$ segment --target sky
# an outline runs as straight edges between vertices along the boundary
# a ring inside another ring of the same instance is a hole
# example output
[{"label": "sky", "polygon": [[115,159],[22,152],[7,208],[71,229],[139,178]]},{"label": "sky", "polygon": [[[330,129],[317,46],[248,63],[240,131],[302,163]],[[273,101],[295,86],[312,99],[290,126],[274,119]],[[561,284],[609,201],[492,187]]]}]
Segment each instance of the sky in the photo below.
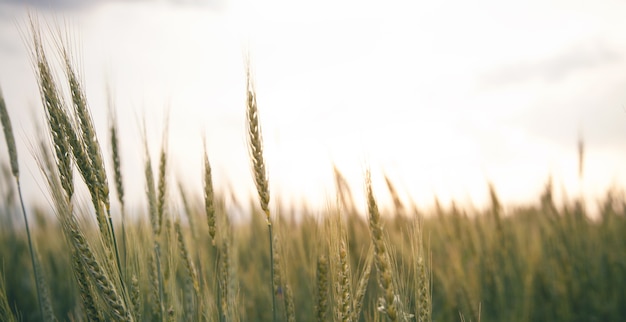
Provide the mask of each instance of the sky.
[{"label": "sky", "polygon": [[[123,170],[131,205],[144,204],[143,151],[141,144],[141,125],[145,119],[151,152],[156,164],[166,116],[170,119],[169,138],[171,179],[180,181],[200,198],[202,135],[206,136],[216,187],[234,190],[243,200],[255,191],[246,149],[244,53],[251,53],[273,202],[298,204],[303,202],[322,209],[335,201],[332,166],[336,165],[350,183],[357,201],[363,203],[363,170],[372,168],[375,190],[383,205],[390,203],[383,176],[387,175],[396,185],[403,197],[424,208],[432,206],[436,195],[444,205],[453,200],[458,204],[482,207],[488,202],[488,182],[492,182],[504,203],[536,202],[549,176],[553,177],[557,195],[581,196],[593,202],[612,187],[621,188],[626,180],[626,47],[626,4],[622,1],[534,1],[454,0],[434,1],[270,0],[266,1],[226,0],[117,1],[109,0],[0,0],[0,83],[16,132],[27,197],[36,201],[45,189],[30,147],[44,118],[28,50],[19,30],[25,31],[28,8],[51,23],[61,21],[71,26],[88,99],[104,151],[108,158],[106,87],[109,83],[120,120]],[[578,137],[585,141],[584,177],[578,178]],[[0,162],[9,162],[2,151]]]}]

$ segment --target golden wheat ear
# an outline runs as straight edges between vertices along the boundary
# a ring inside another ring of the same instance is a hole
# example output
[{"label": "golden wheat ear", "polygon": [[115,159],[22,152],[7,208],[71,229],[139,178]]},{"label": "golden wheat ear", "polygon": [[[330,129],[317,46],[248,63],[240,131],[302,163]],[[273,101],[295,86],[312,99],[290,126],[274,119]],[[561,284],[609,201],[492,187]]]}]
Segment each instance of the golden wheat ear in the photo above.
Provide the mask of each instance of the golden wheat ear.
[{"label": "golden wheat ear", "polygon": [[316,293],[315,316],[318,322],[326,321],[327,311],[328,311],[329,283],[329,265],[328,258],[325,254],[318,255],[316,270]]},{"label": "golden wheat ear", "polygon": [[391,321],[397,321],[398,317],[396,305],[396,294],[394,289],[392,269],[390,259],[384,238],[384,234],[380,215],[376,200],[373,193],[370,170],[368,170],[365,176],[369,226],[375,253],[375,262],[377,270],[379,285],[384,295],[379,300],[379,310],[385,314]]},{"label": "golden wheat ear", "polygon": [[[270,196],[269,185],[265,163],[263,157],[263,143],[259,121],[255,87],[249,59],[246,62],[246,102],[248,142],[249,152],[254,175],[254,179],[258,194],[261,208],[264,212],[269,235],[271,279],[273,284],[275,279],[274,260],[275,255],[273,243],[274,242],[273,229],[269,207]],[[273,321],[277,321],[277,315],[276,296],[272,291],[272,301]]]}]

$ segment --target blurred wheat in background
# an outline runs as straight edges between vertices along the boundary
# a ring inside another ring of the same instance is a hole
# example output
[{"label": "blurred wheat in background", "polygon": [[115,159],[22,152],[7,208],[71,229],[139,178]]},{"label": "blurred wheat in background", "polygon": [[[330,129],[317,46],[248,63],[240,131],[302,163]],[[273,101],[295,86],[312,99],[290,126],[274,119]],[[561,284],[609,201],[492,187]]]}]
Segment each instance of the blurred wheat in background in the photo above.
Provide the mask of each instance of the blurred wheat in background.
[{"label": "blurred wheat in background", "polygon": [[[21,195],[19,161],[10,119],[13,110],[7,106],[0,91],[0,112],[9,158],[2,158],[0,220],[0,320],[145,321],[616,321],[626,320],[626,199],[614,192],[607,192],[594,219],[587,215],[582,198],[555,203],[550,179],[535,203],[513,207],[502,205],[495,186],[489,184],[490,206],[483,210],[439,205],[429,212],[419,211],[414,202],[401,198],[393,180],[384,177],[394,207],[379,208],[371,170],[364,171],[363,186],[351,187],[336,167],[334,173],[338,197],[323,212],[313,211],[304,203],[293,209],[283,207],[269,191],[271,176],[265,160],[261,127],[263,106],[257,106],[257,94],[249,60],[246,66],[246,100],[240,111],[246,115],[251,181],[256,185],[258,200],[237,201],[237,191],[214,190],[211,151],[203,140],[203,170],[198,175],[199,192],[177,179],[170,167],[168,125],[164,126],[158,161],[152,159],[144,128],[143,173],[128,173],[119,161],[134,156],[122,154],[115,106],[110,99],[109,132],[96,133],[79,68],[66,34],[45,29],[33,16],[25,33],[41,95],[47,128],[31,139],[31,150],[44,177],[50,203],[45,207],[24,207]],[[125,206],[124,182],[143,181],[147,208],[139,210]],[[248,220],[234,220],[230,208],[252,211]],[[583,176],[584,144],[579,140],[579,176]],[[363,208],[355,204],[357,194],[367,201]],[[104,141],[110,142],[111,151],[101,148]],[[89,198],[82,198],[76,191],[85,190]]]}]

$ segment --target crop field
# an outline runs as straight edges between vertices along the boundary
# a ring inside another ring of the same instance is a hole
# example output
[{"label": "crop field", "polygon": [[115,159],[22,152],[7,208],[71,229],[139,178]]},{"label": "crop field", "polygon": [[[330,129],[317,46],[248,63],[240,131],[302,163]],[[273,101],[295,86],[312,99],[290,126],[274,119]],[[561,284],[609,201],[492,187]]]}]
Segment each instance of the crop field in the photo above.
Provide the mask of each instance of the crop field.
[{"label": "crop field", "polygon": [[[550,179],[532,204],[513,207],[500,203],[496,187],[490,186],[490,206],[485,209],[467,209],[454,205],[439,205],[429,212],[399,197],[397,186],[389,178],[385,182],[394,207],[387,210],[379,206],[369,170],[364,172],[364,187],[350,186],[338,169],[334,173],[338,197],[321,213],[303,205],[294,209],[280,206],[269,186],[272,179],[266,166],[256,91],[248,64],[246,103],[240,110],[246,114],[250,172],[258,194],[253,199],[234,203],[234,208],[250,212],[248,220],[234,220],[225,205],[226,193],[213,188],[210,150],[205,149],[201,192],[171,179],[166,131],[157,159],[151,159],[148,144],[144,143],[143,173],[128,174],[121,165],[120,137],[113,111],[108,133],[96,133],[79,71],[63,40],[54,52],[43,45],[49,35],[32,20],[27,36],[48,128],[33,139],[32,151],[46,180],[48,207],[28,207],[22,197],[20,161],[11,124],[12,107],[6,105],[0,91],[0,117],[8,151],[3,151],[0,166],[0,321],[426,321],[626,321],[626,199],[614,190],[597,202],[598,214],[590,217],[585,199],[555,200]],[[146,209],[133,209],[126,205],[124,183],[131,180],[144,182]],[[354,200],[359,193],[368,201],[364,212]],[[59,56],[62,67],[58,72],[49,61]],[[110,152],[101,147],[105,140],[112,148]],[[179,200],[183,207],[176,207],[172,200]],[[76,196],[84,189],[88,197]]]}]

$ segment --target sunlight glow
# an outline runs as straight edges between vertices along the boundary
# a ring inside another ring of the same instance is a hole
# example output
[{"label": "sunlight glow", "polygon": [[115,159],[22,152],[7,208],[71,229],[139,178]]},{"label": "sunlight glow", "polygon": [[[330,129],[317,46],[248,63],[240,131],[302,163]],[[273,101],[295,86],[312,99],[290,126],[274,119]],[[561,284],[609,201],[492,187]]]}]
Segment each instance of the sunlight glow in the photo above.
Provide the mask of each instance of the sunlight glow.
[{"label": "sunlight glow", "polygon": [[[384,173],[420,206],[431,207],[436,195],[445,205],[452,200],[480,206],[488,201],[487,183],[492,181],[503,200],[517,202],[535,200],[550,174],[555,178],[555,188],[563,187],[568,195],[599,196],[614,183],[625,182],[626,115],[621,107],[626,102],[625,39],[615,30],[624,30],[626,5],[605,0],[586,6],[568,1],[531,1],[514,5],[498,1],[381,2],[365,1],[236,1],[215,8],[158,2],[107,2],[63,13],[75,27],[82,47],[85,81],[98,132],[104,136],[107,124],[105,83],[110,81],[121,120],[124,172],[141,173],[140,125],[145,117],[154,158],[157,154],[168,107],[173,175],[200,192],[201,136],[205,132],[217,186],[251,194],[253,187],[245,145],[243,57],[247,50],[253,59],[271,188],[286,203],[304,200],[321,207],[334,198],[332,167],[334,163],[349,180],[356,195],[362,194],[363,171],[366,164],[381,176],[375,177],[376,190],[385,201]],[[40,115],[34,76],[14,24],[1,21],[0,82],[8,103],[17,111],[23,142],[31,140],[31,114]],[[578,181],[576,142],[579,130],[583,132],[587,146],[584,180]],[[0,13],[21,22],[25,19],[25,7],[0,4]],[[131,200],[141,203],[144,195],[142,181],[128,181]],[[31,183],[29,188],[36,194],[37,184]]]}]

